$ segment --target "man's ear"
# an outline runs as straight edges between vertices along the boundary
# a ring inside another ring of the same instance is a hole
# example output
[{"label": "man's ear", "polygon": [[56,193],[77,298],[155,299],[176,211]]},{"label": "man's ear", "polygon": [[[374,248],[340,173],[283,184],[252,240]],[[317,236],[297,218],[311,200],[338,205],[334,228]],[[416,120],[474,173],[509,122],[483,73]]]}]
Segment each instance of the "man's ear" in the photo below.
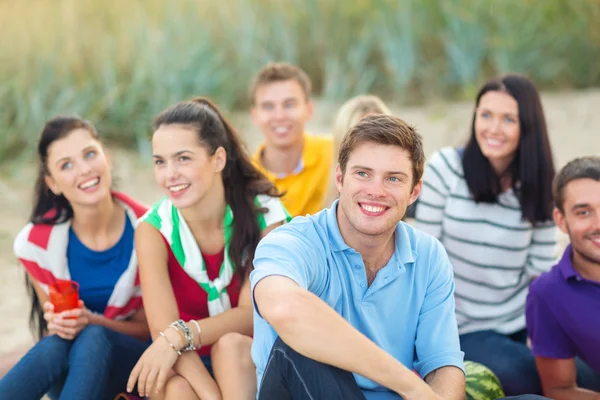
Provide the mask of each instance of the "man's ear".
[{"label": "man's ear", "polygon": [[556,206],[553,210],[553,218],[555,222],[555,224],[559,227],[561,231],[567,234],[568,234],[568,232],[566,220],[564,213],[560,211]]},{"label": "man's ear", "polygon": [[341,193],[341,191],[343,183],[343,174],[340,167],[339,162],[336,166],[335,173],[335,184],[338,192]]},{"label": "man's ear", "polygon": [[256,105],[253,105],[250,110],[251,117],[252,121],[255,125],[258,125],[257,110]]},{"label": "man's ear", "polygon": [[414,186],[412,190],[412,192],[409,199],[409,205],[414,203],[417,199],[421,192],[422,191],[423,181],[421,178]]},{"label": "man's ear", "polygon": [[308,100],[307,101],[307,109],[308,107],[307,116],[307,121],[311,120],[313,118],[314,114],[314,104],[310,99]]}]

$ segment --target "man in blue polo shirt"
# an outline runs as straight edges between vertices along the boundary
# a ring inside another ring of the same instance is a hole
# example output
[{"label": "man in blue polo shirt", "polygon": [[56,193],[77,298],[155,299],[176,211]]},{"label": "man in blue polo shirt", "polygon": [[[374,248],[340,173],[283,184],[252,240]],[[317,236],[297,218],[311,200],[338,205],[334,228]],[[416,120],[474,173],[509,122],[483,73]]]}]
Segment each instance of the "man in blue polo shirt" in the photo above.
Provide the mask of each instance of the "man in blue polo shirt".
[{"label": "man in blue polo shirt", "polygon": [[571,242],[558,264],[535,280],[530,287],[526,308],[527,325],[537,366],[545,395],[554,399],[600,399],[600,157],[586,157],[571,161],[556,175],[553,188],[555,201],[554,220],[561,230],[568,234]]},{"label": "man in blue polo shirt", "polygon": [[251,281],[255,305],[253,359],[256,364],[260,399],[399,399],[465,399],[465,380],[454,309],[452,269],[442,245],[432,237],[414,229],[401,221],[408,205],[414,201],[421,191],[424,156],[421,138],[414,129],[395,116],[367,116],[349,131],[341,145],[336,177],[340,198],[332,207],[309,217],[299,217],[272,232],[262,240],[256,251]]}]

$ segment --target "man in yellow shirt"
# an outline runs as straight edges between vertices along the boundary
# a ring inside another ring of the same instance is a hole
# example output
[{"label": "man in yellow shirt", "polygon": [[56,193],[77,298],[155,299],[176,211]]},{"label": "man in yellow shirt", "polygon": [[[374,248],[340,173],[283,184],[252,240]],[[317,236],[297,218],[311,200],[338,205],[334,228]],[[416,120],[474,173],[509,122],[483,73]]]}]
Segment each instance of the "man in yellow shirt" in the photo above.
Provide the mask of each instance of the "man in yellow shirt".
[{"label": "man in yellow shirt", "polygon": [[305,131],[305,125],[313,116],[313,104],[310,99],[311,82],[307,74],[298,67],[285,63],[270,63],[263,67],[254,78],[250,91],[252,106],[251,112],[253,121],[263,133],[264,141],[252,159],[259,169],[275,184],[279,191],[285,193],[282,200],[287,209],[292,216],[313,214],[330,205],[324,204],[329,182],[329,175],[332,168],[332,138],[328,137],[308,135]]}]

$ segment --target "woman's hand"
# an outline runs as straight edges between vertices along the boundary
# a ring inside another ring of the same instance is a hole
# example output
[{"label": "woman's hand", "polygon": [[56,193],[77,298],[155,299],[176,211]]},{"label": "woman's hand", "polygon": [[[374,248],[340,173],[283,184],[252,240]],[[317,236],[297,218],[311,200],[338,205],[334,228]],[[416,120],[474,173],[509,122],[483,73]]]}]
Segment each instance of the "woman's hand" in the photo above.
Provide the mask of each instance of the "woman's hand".
[{"label": "woman's hand", "polygon": [[49,334],[56,334],[60,337],[66,340],[73,340],[89,323],[89,311],[86,309],[83,301],[79,300],[79,308],[74,309],[61,312],[62,313],[54,313],[54,306],[49,302],[45,302],[43,306],[44,310],[44,318],[47,322]]},{"label": "woman's hand", "polygon": [[171,347],[169,343],[173,343],[178,350],[183,347],[181,341],[176,332],[172,329],[167,329],[164,333],[167,337],[159,336],[143,354],[134,367],[130,375],[127,385],[127,391],[131,393],[137,381],[138,390],[140,397],[149,396],[155,393],[159,393],[165,384],[178,358],[177,352]]}]

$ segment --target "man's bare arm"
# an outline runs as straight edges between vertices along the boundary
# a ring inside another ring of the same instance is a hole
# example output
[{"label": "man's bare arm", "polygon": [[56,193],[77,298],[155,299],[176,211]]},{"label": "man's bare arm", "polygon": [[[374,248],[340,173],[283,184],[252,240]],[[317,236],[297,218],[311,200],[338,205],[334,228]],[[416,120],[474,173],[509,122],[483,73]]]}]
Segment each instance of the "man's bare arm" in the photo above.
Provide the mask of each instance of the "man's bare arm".
[{"label": "man's bare arm", "polygon": [[299,353],[311,359],[362,375],[396,392],[408,400],[415,399],[439,399],[432,389],[407,368],[354,328],[323,301],[288,278],[281,276],[269,276],[258,282],[254,290],[254,297],[260,314],[275,330],[284,342]]},{"label": "man's bare arm", "polygon": [[600,393],[578,387],[576,380],[576,365],[575,358],[567,359],[557,359],[541,357],[536,357],[535,360],[542,384],[544,396],[557,400],[600,400]]},{"label": "man's bare arm", "polygon": [[441,368],[440,368],[433,371],[426,376],[425,380],[437,395],[446,400],[465,400],[465,376],[462,370],[453,366],[446,366]]}]

